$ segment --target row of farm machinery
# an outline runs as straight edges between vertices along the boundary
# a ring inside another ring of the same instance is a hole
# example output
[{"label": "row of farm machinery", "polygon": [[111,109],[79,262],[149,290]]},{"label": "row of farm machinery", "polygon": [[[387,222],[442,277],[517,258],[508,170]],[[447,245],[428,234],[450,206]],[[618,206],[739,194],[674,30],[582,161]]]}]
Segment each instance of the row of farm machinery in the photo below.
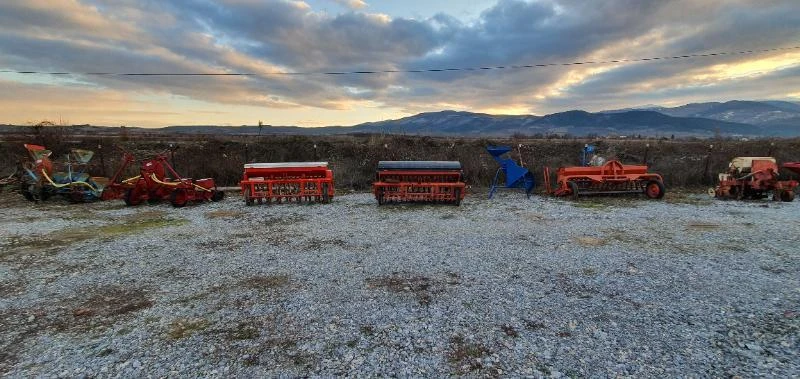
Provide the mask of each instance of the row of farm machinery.
[{"label": "row of farm machinery", "polygon": [[[121,199],[129,206],[166,201],[179,208],[192,203],[221,200],[224,195],[212,178],[194,180],[180,175],[169,162],[165,154],[158,154],[153,158],[140,161],[138,175],[123,180],[123,176],[136,161],[133,155],[123,151],[121,163],[111,178],[90,176],[87,171],[93,152],[85,150],[74,149],[60,162],[51,161],[51,152],[42,146],[26,144],[31,160],[24,165],[24,174],[20,181],[20,191],[28,200],[39,201],[54,196],[62,196],[73,202]],[[550,196],[577,198],[585,196],[631,194],[639,194],[651,199],[661,199],[666,191],[662,176],[649,171],[648,166],[624,164],[617,160],[606,160],[596,154],[593,146],[585,144],[580,165],[557,168],[554,179],[549,167],[544,168],[544,192]],[[467,184],[459,161],[379,161],[372,191],[379,205],[403,202],[417,202],[459,205],[466,195]],[[327,162],[245,163],[242,179],[239,184],[246,205],[260,204],[314,202],[329,203],[335,195],[333,173]],[[793,201],[798,182],[794,180],[779,180],[779,166],[773,157],[737,157],[732,160],[727,172],[719,174],[719,184],[708,193],[719,199],[759,199],[771,196],[774,201]],[[520,188],[530,197],[535,186],[535,176],[520,159],[519,163],[511,157],[513,148],[505,146],[488,146],[487,151],[499,165],[489,190],[490,200],[500,188]],[[800,162],[786,163],[781,167],[800,175]]]},{"label": "row of farm machinery", "polygon": [[134,206],[146,202],[150,203],[168,201],[175,207],[182,207],[192,202],[217,201],[223,198],[224,192],[218,190],[213,179],[209,178],[196,180],[183,177],[174,170],[163,153],[154,158],[142,161],[137,175],[126,179],[121,178],[130,165],[136,162],[134,155],[124,152],[122,161],[112,178],[92,176],[88,173],[89,163],[93,156],[93,152],[88,150],[72,149],[62,162],[51,159],[52,153],[43,146],[30,144],[24,144],[31,160],[23,164],[23,173],[20,182],[20,191],[26,199],[34,201],[46,200],[53,196],[61,196],[72,202],[89,202],[97,200],[106,200],[123,199],[127,205]]}]

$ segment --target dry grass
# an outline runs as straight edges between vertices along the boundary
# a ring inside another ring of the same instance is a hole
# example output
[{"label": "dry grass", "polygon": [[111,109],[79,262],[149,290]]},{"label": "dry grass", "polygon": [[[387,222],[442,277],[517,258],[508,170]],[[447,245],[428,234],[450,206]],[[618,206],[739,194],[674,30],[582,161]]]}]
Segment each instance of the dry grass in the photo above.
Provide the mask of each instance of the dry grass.
[{"label": "dry grass", "polygon": [[375,278],[369,278],[366,280],[368,288],[383,288],[395,293],[406,293],[413,294],[417,299],[420,304],[426,305],[431,302],[433,294],[440,290],[434,287],[435,282],[430,278],[418,275],[410,275],[392,274],[394,275]]},{"label": "dry grass", "polygon": [[584,236],[582,237],[578,237],[574,239],[579,245],[587,247],[597,247],[605,245],[609,242],[605,239],[593,237]]},{"label": "dry grass", "polygon": [[204,330],[210,325],[209,321],[203,318],[181,318],[175,320],[171,323],[167,332],[168,337],[172,339],[179,339],[187,337]]},{"label": "dry grass", "polygon": [[720,228],[722,226],[719,224],[703,222],[692,222],[688,224],[687,225],[687,230],[694,231],[707,231],[716,230]]},{"label": "dry grass", "polygon": [[209,219],[229,219],[240,218],[247,214],[241,211],[227,210],[216,210],[214,211],[210,211],[205,213],[205,217]]},{"label": "dry grass", "polygon": [[[446,356],[447,360],[454,368],[456,375],[466,375],[477,371],[481,371],[484,367],[481,359],[488,356],[492,353],[488,347],[481,343],[466,340],[462,335],[455,335],[449,339],[450,346]],[[483,374],[492,376],[496,372],[487,372]]]},{"label": "dry grass", "polygon": [[251,289],[260,290],[275,290],[287,286],[290,282],[290,276],[283,274],[277,274],[279,275],[256,276],[245,279],[239,282],[240,285]]},{"label": "dry grass", "polygon": [[68,228],[55,231],[42,235],[36,235],[20,237],[12,237],[7,239],[7,243],[0,255],[0,261],[13,260],[13,256],[19,253],[37,253],[52,254],[59,250],[74,244],[98,238],[103,239],[114,238],[141,233],[154,229],[184,225],[189,221],[182,219],[164,218],[164,211],[145,211],[124,218],[119,222],[96,227]]},{"label": "dry grass", "polygon": [[396,272],[391,275],[366,279],[367,288],[383,288],[391,292],[399,294],[409,294],[414,296],[420,305],[429,305],[435,296],[445,291],[447,285],[456,285],[460,284],[460,276],[456,273],[449,272],[445,273],[443,278],[439,279],[430,278],[425,276],[406,273],[398,273]]},{"label": "dry grass", "polygon": [[702,190],[699,189],[695,192],[673,192],[667,191],[664,196],[664,201],[671,204],[681,204],[701,206],[713,204],[714,199],[706,194],[701,194]]},{"label": "dry grass", "polygon": [[64,299],[50,300],[50,304],[29,308],[9,308],[0,310],[0,323],[6,330],[4,339],[0,341],[0,371],[13,365],[17,359],[17,353],[30,341],[45,333],[78,333],[83,334],[112,327],[124,319],[137,312],[152,306],[153,302],[150,298],[151,291],[146,288],[129,288],[117,286],[86,288],[78,292],[79,296],[73,299]]},{"label": "dry grass", "polygon": [[237,324],[236,327],[229,329],[226,333],[226,337],[230,340],[253,340],[260,337],[259,326],[256,322],[250,321],[245,321]]}]

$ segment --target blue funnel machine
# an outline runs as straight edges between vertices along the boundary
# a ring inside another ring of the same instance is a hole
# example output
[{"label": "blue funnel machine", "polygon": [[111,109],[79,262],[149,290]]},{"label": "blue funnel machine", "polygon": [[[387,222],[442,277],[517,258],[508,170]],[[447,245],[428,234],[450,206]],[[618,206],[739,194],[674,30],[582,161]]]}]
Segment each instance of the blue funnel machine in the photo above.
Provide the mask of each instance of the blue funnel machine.
[{"label": "blue funnel machine", "polygon": [[528,169],[520,166],[511,158],[505,154],[513,149],[507,146],[490,146],[486,149],[500,165],[495,175],[490,188],[489,195],[490,200],[498,188],[498,182],[501,172],[504,173],[505,180],[505,184],[504,188],[524,188],[526,194],[529,198],[535,185],[534,175]]}]

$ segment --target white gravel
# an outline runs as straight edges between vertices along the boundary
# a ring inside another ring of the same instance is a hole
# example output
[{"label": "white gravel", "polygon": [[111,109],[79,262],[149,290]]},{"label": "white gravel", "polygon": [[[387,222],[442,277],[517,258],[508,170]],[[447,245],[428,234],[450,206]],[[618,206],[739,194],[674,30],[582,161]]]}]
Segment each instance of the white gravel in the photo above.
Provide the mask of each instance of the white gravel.
[{"label": "white gravel", "polygon": [[734,202],[711,201],[700,195],[654,201],[621,198],[573,202],[524,195],[516,192],[502,193],[490,202],[479,191],[468,196],[461,207],[420,205],[378,206],[369,193],[337,196],[331,204],[247,206],[235,195],[221,202],[175,209],[166,204],[125,209],[120,202],[71,205],[54,201],[34,206],[6,193],[0,199],[0,373],[13,377],[48,376],[397,376],[493,375],[510,376],[800,376],[800,203]]}]

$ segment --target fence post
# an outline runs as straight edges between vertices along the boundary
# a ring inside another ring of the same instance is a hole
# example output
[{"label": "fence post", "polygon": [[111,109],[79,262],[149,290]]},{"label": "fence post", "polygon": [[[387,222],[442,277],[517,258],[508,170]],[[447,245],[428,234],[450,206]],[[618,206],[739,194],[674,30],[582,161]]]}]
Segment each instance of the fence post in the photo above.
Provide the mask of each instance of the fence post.
[{"label": "fence post", "polygon": [[712,143],[709,147],[708,153],[706,157],[705,164],[703,179],[703,184],[708,186],[711,182],[709,170],[710,163],[710,159],[713,147]]}]

